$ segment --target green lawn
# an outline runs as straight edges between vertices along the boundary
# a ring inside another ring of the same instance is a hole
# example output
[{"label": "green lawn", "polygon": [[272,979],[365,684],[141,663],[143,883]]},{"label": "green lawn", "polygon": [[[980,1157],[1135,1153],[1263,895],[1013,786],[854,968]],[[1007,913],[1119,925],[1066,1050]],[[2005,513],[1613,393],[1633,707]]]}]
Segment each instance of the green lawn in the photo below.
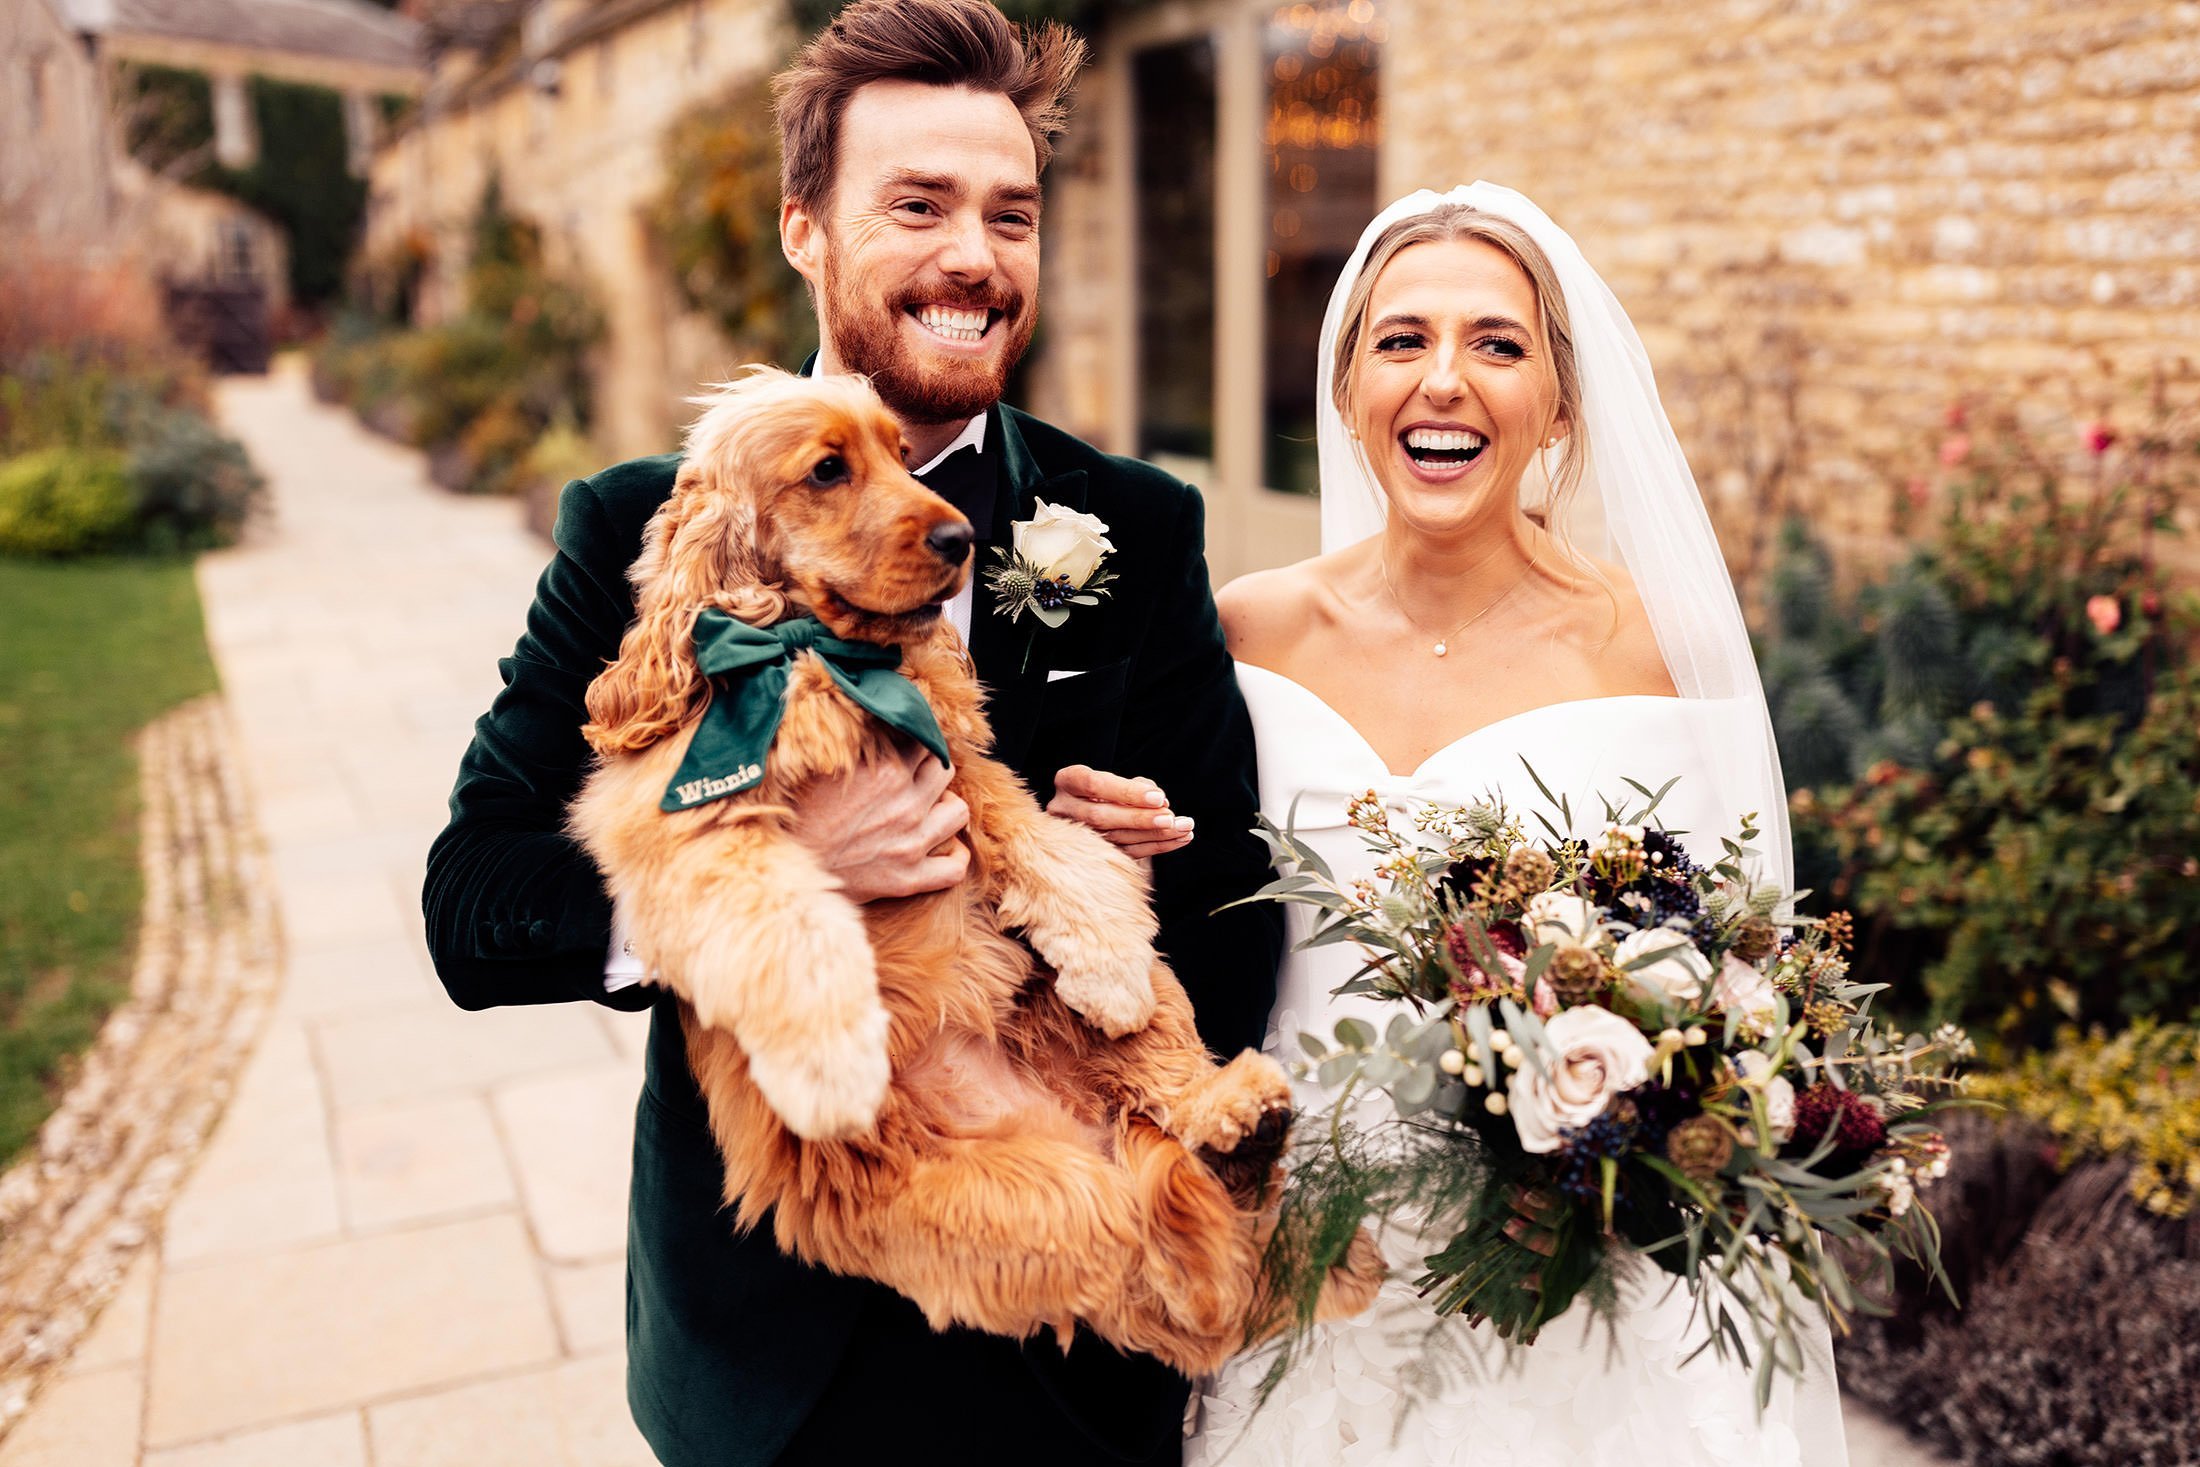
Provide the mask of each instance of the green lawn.
[{"label": "green lawn", "polygon": [[56,564],[0,560],[0,1166],[14,1156],[49,1112],[70,1058],[89,1044],[104,1016],[128,991],[142,889],[138,860],[139,790],[130,736],[160,713],[217,685],[188,560],[120,558]]}]

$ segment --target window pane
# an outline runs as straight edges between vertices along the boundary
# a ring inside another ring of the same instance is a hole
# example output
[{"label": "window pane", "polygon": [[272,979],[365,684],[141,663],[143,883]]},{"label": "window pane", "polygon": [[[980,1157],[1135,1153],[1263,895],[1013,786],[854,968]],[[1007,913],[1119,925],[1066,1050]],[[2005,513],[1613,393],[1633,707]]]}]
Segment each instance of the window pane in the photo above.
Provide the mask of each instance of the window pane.
[{"label": "window pane", "polygon": [[1138,52],[1133,63],[1135,133],[1134,186],[1136,225],[1137,376],[1139,397],[1139,455],[1179,455],[1211,461],[1213,450],[1215,155],[1215,64],[1212,43],[1204,38]]},{"label": "window pane", "polygon": [[1377,190],[1379,128],[1377,58],[1385,26],[1374,0],[1297,4],[1277,8],[1265,28],[1269,102],[1265,125],[1267,184],[1265,325],[1265,481],[1273,489],[1312,495],[1319,488],[1315,440],[1316,364],[1322,316],[1334,283],[1378,205]]}]

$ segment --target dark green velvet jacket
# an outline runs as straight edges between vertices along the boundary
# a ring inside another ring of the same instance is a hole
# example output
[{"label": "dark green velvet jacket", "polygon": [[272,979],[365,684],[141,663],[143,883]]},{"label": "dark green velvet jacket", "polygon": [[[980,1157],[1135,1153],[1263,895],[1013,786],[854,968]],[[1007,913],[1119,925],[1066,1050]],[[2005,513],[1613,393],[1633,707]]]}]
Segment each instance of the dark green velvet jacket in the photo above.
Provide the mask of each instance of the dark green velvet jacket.
[{"label": "dark green velvet jacket", "polygon": [[[864,1322],[880,1316],[881,1286],[809,1269],[776,1252],[767,1227],[737,1239],[720,1211],[721,1173],[669,999],[646,987],[603,994],[611,906],[594,863],[561,829],[565,807],[586,772],[584,690],[616,652],[634,609],[628,575],[648,520],[674,486],[676,456],[623,462],[564,489],[554,532],[555,550],[514,653],[500,664],[505,688],[478,724],[450,800],[452,820],[430,851],[423,901],[431,957],[452,998],[465,1009],[585,999],[629,1010],[655,1004],[630,1199],[628,1317],[630,1401],[647,1438],[671,1467],[769,1463],[802,1425]],[[1009,623],[980,584],[973,618],[972,647],[1000,757],[1045,801],[1056,770],[1073,762],[1154,779],[1198,825],[1194,844],[1153,863],[1161,947],[1192,997],[1204,1037],[1224,1055],[1261,1042],[1283,938],[1279,909],[1266,905],[1213,914],[1267,879],[1265,852],[1250,832],[1258,802],[1252,736],[1213,604],[1203,552],[1203,505],[1196,492],[1148,464],[1107,455],[1020,412],[995,408],[984,451],[1001,476],[993,524],[981,527],[979,568],[1039,499],[1096,514],[1108,524],[1117,579],[1101,606],[1079,608],[1059,630]],[[1115,1457],[1147,1460],[1183,1405],[1185,1383],[1156,1365],[1079,1345],[1069,1353],[1000,1345],[1001,1368],[1035,1370],[1070,1424]]]}]

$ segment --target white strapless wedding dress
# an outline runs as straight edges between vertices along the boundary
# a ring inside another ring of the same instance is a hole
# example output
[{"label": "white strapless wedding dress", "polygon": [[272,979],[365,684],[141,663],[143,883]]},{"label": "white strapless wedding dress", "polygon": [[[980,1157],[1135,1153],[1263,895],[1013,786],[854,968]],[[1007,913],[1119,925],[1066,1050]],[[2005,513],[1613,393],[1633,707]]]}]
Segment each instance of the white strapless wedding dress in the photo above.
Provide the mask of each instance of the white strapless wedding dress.
[{"label": "white strapless wedding dress", "polygon": [[[1607,1331],[1580,1306],[1545,1329],[1534,1347],[1509,1353],[1456,1320],[1441,1325],[1462,1347],[1442,1389],[1408,1388],[1405,1377],[1426,1356],[1433,1317],[1405,1281],[1425,1248],[1406,1235],[1386,1244],[1394,1275],[1367,1315],[1323,1328],[1264,1408],[1253,1407],[1269,1359],[1258,1353],[1228,1365],[1204,1394],[1186,1467],[1707,1467],[1846,1467],[1827,1344],[1817,1341],[1812,1380],[1800,1391],[1783,1377],[1760,1418],[1747,1370],[1707,1352],[1683,1366],[1703,1337],[1690,1329],[1687,1291],[1660,1271],[1644,1266],[1629,1283],[1615,1331]],[[1397,817],[1426,802],[1460,805],[1499,796],[1539,834],[1536,812],[1561,825],[1522,761],[1570,806],[1575,835],[1602,829],[1605,796],[1641,803],[1625,779],[1656,787],[1681,775],[1657,814],[1700,861],[1714,862],[1744,807],[1725,791],[1721,771],[1741,768],[1740,739],[1758,736],[1755,706],[1651,696],[1598,697],[1531,710],[1477,730],[1434,753],[1409,775],[1393,774],[1352,724],[1303,686],[1272,671],[1239,664],[1239,680],[1256,729],[1263,813],[1319,851],[1342,883],[1372,873],[1374,858],[1345,820],[1347,800],[1373,789]],[[1384,1025],[1394,1010],[1363,997],[1333,997],[1359,966],[1357,950],[1341,945],[1288,953],[1281,974],[1268,1047],[1280,1056],[1296,1055],[1300,1028],[1329,1039],[1339,1018],[1356,1014]],[[1291,946],[1311,931],[1311,909],[1288,907]]]}]

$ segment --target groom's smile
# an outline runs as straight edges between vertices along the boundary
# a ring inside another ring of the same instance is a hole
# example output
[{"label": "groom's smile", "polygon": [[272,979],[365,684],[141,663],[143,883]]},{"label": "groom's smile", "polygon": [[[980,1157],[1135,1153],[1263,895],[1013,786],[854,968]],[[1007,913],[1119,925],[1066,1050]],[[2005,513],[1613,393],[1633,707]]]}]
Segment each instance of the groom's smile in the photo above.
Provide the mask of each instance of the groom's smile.
[{"label": "groom's smile", "polygon": [[856,90],[841,116],[833,191],[810,208],[789,204],[782,222],[790,259],[811,283],[824,325],[820,370],[863,372],[908,429],[919,460],[928,455],[927,427],[956,428],[997,401],[1036,328],[1040,195],[1036,152],[1025,120],[1007,96],[962,88],[888,80]]}]

